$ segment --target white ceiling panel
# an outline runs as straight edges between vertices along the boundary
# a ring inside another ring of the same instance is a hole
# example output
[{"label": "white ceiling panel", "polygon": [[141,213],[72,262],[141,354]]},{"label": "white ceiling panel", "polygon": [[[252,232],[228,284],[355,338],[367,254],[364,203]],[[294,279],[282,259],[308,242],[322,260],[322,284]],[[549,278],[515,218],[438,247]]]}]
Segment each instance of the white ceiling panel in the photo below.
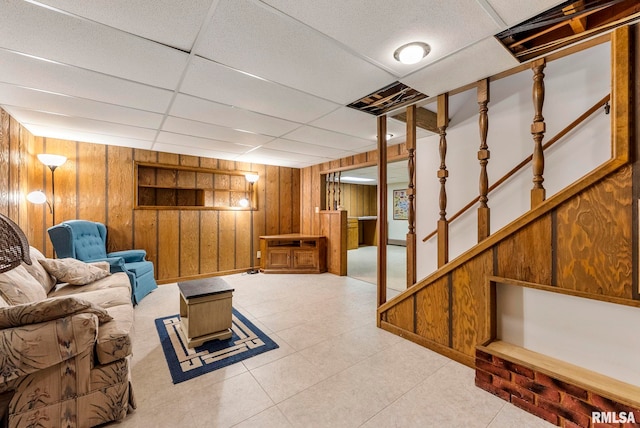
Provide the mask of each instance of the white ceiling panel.
[{"label": "white ceiling panel", "polygon": [[65,115],[92,119],[149,128],[157,128],[161,123],[162,115],[94,101],[25,88],[4,83],[0,83],[0,90],[3,102],[7,105],[34,110],[54,112]]},{"label": "white ceiling panel", "polygon": [[24,124],[25,128],[34,135],[43,137],[73,141],[92,143],[119,146],[140,149],[150,150],[152,145],[152,141],[140,140],[124,137],[119,137],[88,132],[77,131],[66,129],[52,129],[48,126],[43,126],[31,124]]},{"label": "white ceiling panel", "polygon": [[286,135],[286,139],[294,140],[316,145],[337,148],[350,151],[359,151],[360,148],[371,144],[371,140],[362,139],[343,134],[308,126],[303,126]]},{"label": "white ceiling panel", "polygon": [[[447,91],[481,79],[518,65],[518,61],[492,36],[421,70],[401,80],[405,84],[425,93],[435,96]],[[473,64],[472,67],[465,64]]]},{"label": "white ceiling panel", "polygon": [[[465,0],[430,1],[418,0],[375,0],[343,2],[341,7],[335,7],[335,2],[331,0],[262,0],[289,15],[315,28],[369,58],[391,69],[398,75],[404,75],[440,58],[449,53],[502,30],[477,2]],[[431,47],[431,52],[423,61],[413,65],[404,65],[393,59],[393,53],[399,46],[416,41],[428,43]],[[452,32],[451,28],[464,28],[465,31]]]},{"label": "white ceiling panel", "polygon": [[212,60],[266,79],[342,104],[347,104],[395,81],[396,77],[349,52],[336,43],[308,27],[277,12],[265,5],[247,0],[220,0],[215,16],[196,53]]},{"label": "white ceiling panel", "polygon": [[0,47],[124,78],[165,88],[174,88],[177,84],[184,68],[188,54],[121,31],[64,14],[25,1],[9,0],[3,3],[0,19]]},{"label": "white ceiling panel", "polygon": [[[363,139],[370,140],[370,143],[375,141],[377,137],[377,118],[370,114],[346,107],[342,107],[310,123],[314,127],[335,131],[345,134]],[[406,135],[406,123],[390,118],[387,119],[387,131],[397,137]]]},{"label": "white ceiling panel", "polygon": [[233,129],[247,131],[265,135],[279,136],[292,130],[300,126],[299,124],[244,110],[181,94],[176,97],[170,111],[170,115],[228,127]]},{"label": "white ceiling panel", "polygon": [[301,154],[331,158],[338,158],[350,156],[356,153],[344,150],[344,149],[321,146],[284,139],[277,139],[263,146],[263,148],[284,151],[288,151]]},{"label": "white ceiling panel", "polygon": [[156,133],[155,129],[150,129],[125,125],[110,123],[97,120],[61,115],[13,107],[7,107],[6,110],[22,124],[28,124],[44,126],[48,126],[59,133],[66,130],[122,137],[127,137],[135,139],[153,141]]},{"label": "white ceiling panel", "polygon": [[187,51],[190,50],[209,10],[212,5],[212,0],[189,0],[188,5],[174,0],[150,0],[120,1],[116,3],[109,1],[46,0],[38,0],[42,3],[114,28]]},{"label": "white ceiling panel", "polygon": [[179,134],[165,132],[161,132],[158,136],[156,140],[159,143],[198,148],[206,150],[218,151],[238,154],[247,152],[252,149],[252,146],[248,146],[222,141],[213,140],[209,139]]},{"label": "white ceiling panel", "polygon": [[231,128],[200,122],[170,116],[166,118],[162,128],[165,131],[205,138],[213,140],[230,141],[240,144],[251,146],[258,146],[273,140],[273,137],[247,132],[238,131]]},{"label": "white ceiling panel", "polygon": [[0,49],[0,82],[4,82],[36,89],[46,90],[52,92],[135,108],[152,112],[165,112],[173,95],[172,91],[158,88],[79,68],[39,59]]},{"label": "white ceiling panel", "polygon": [[302,123],[306,123],[338,108],[338,104],[243,73],[202,58],[196,57],[191,62],[181,88],[181,92],[229,105],[253,111]]},{"label": "white ceiling panel", "polygon": [[204,157],[228,160],[232,160],[236,158],[238,154],[213,150],[208,150],[196,147],[188,147],[161,143],[157,143],[153,146],[153,150],[161,152],[180,154]]},{"label": "white ceiling panel", "polygon": [[547,0],[525,1],[501,0],[486,0],[490,5],[506,23],[508,28],[539,14],[540,13],[562,3],[565,0]]},{"label": "white ceiling panel", "polygon": [[260,147],[245,154],[237,158],[238,161],[248,161],[245,159],[254,159],[249,162],[265,163],[269,162],[261,162],[261,160],[279,160],[311,163],[315,164],[324,162],[331,159],[329,157],[313,156],[311,155],[294,153],[287,151],[274,150]]}]

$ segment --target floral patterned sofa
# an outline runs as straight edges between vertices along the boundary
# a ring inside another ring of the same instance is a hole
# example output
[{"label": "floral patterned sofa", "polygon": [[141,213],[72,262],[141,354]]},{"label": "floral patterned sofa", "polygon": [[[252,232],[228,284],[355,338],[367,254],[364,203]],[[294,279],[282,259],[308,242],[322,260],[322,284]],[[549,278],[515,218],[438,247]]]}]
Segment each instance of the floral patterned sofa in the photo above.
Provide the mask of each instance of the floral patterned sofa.
[{"label": "floral patterned sofa", "polygon": [[130,378],[130,360],[132,345],[133,310],[129,278],[125,273],[110,274],[108,263],[87,264],[73,259],[47,259],[35,248],[29,247],[21,230],[8,218],[0,214],[0,316],[0,396],[9,403],[5,416],[10,427],[87,427],[124,419],[130,407],[135,408]]}]

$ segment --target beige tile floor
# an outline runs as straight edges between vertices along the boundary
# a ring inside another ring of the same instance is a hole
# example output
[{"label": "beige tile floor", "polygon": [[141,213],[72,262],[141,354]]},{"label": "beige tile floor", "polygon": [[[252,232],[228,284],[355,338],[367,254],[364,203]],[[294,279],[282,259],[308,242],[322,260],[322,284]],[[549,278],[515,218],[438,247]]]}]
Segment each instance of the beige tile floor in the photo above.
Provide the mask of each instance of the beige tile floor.
[{"label": "beige tile floor", "polygon": [[[377,284],[376,271],[377,273],[377,246],[362,246],[357,249],[347,251],[347,276],[374,284]],[[387,287],[394,290],[393,295],[406,289],[406,246],[387,245]]]},{"label": "beige tile floor", "polygon": [[280,348],[173,386],[154,325],[154,318],[178,313],[178,290],[175,284],[161,286],[136,307],[134,354],[132,370],[133,382],[138,408],[122,422],[109,426],[128,427],[392,427],[547,427],[551,425],[474,386],[474,370],[375,327],[375,288],[372,284],[351,278],[331,275],[238,275],[224,277],[235,287],[234,306],[279,344]]}]

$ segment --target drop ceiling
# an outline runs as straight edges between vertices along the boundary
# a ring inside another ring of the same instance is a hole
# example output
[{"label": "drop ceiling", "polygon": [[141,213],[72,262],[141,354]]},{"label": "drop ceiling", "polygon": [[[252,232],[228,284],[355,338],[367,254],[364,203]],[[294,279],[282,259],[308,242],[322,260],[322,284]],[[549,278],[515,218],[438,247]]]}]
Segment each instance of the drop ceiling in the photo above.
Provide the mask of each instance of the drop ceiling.
[{"label": "drop ceiling", "polygon": [[[398,80],[430,97],[516,66],[518,62],[493,36],[562,2],[555,0],[362,0],[358,1],[300,0],[139,0],[117,1],[54,0],[32,1],[5,0],[0,3],[0,105],[34,135],[281,166],[304,167],[376,148],[376,117],[345,106]],[[404,66],[393,59],[395,48],[414,40],[429,43],[432,52],[418,64]],[[389,144],[403,143],[406,130],[404,122],[388,119]],[[418,136],[430,135],[422,129]]]}]

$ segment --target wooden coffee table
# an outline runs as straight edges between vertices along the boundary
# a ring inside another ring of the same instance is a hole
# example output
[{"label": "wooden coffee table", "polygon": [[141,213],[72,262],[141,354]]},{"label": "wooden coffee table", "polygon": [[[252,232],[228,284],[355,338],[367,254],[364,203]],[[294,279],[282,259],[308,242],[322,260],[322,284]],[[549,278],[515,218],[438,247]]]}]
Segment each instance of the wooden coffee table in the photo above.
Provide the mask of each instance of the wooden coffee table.
[{"label": "wooden coffee table", "polygon": [[189,348],[200,346],[205,342],[216,339],[229,339],[232,335],[232,294],[234,290],[226,281],[217,277],[187,281],[177,283],[180,291],[180,310],[181,326]]}]

